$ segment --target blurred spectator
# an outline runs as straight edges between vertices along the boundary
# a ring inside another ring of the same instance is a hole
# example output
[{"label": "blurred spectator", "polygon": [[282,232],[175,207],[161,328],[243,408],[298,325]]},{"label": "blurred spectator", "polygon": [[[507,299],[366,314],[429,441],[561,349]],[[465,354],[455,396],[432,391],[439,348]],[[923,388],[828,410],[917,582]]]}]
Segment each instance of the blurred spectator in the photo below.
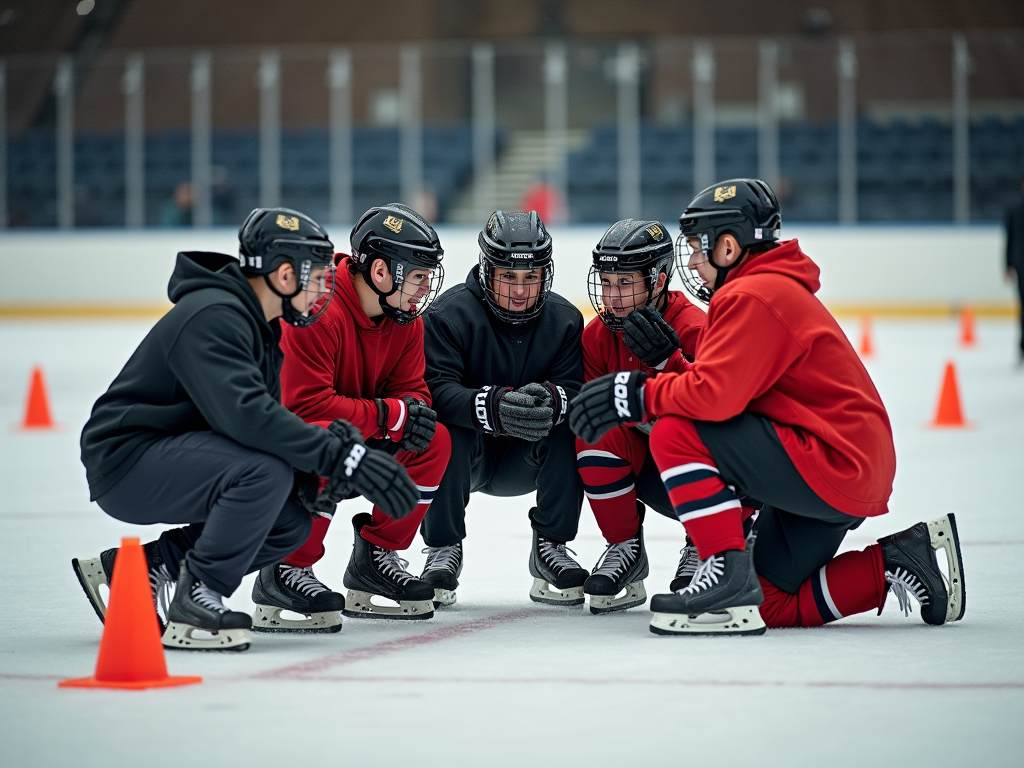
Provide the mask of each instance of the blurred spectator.
[{"label": "blurred spectator", "polygon": [[161,225],[167,227],[178,227],[191,226],[192,222],[193,192],[190,182],[181,182],[174,188],[173,199],[164,206],[161,216]]},{"label": "blurred spectator", "polygon": [[1006,234],[1006,280],[1011,283],[1016,279],[1020,303],[1020,317],[1021,333],[1019,363],[1024,365],[1024,177],[1021,181],[1022,197],[1016,204],[1008,209],[1005,220]]},{"label": "blurred spectator", "polygon": [[564,221],[562,200],[554,186],[545,181],[539,181],[526,190],[520,204],[520,210],[527,211],[536,211],[546,225],[556,224]]},{"label": "blurred spectator", "polygon": [[429,222],[436,223],[439,211],[437,196],[434,190],[429,187],[423,187],[417,193],[414,198],[413,204],[411,207]]}]

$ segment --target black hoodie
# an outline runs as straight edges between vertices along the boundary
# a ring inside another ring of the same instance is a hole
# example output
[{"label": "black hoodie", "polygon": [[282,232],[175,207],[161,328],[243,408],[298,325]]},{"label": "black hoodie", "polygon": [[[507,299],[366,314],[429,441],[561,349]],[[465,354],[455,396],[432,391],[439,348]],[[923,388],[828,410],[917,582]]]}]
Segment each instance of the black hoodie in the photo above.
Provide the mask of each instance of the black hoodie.
[{"label": "black hoodie", "polygon": [[570,302],[553,292],[549,293],[540,314],[532,320],[516,326],[499,320],[487,305],[475,265],[463,285],[455,286],[442,294],[424,314],[425,376],[439,420],[445,424],[483,430],[475,415],[474,395],[485,385],[516,388],[532,382],[549,382],[562,386],[570,399],[577,394],[583,383],[582,347],[582,314]]},{"label": "black hoodie", "polygon": [[97,400],[80,439],[81,453],[93,501],[112,488],[152,444],[163,437],[210,429],[248,447],[278,456],[299,470],[329,475],[336,460],[337,443],[326,430],[307,424],[280,404],[281,393],[279,375],[283,359],[278,321],[267,322],[258,299],[239,267],[237,259],[227,255],[207,252],[181,252],[168,286],[169,299],[176,305],[151,329],[104,395]]}]

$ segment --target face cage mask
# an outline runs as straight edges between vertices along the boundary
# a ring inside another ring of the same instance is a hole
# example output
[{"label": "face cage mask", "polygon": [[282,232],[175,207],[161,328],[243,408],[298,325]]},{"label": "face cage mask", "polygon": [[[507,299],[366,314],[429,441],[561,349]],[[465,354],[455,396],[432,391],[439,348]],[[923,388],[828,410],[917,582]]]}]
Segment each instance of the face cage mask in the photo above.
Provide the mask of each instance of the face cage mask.
[{"label": "face cage mask", "polygon": [[281,298],[283,311],[282,318],[288,324],[298,328],[305,328],[311,326],[324,314],[334,295],[335,283],[335,268],[333,264],[323,265],[325,270],[320,280],[319,296],[303,314],[296,309],[291,300],[310,289],[311,278],[314,267],[311,261],[304,260],[298,264],[298,289],[289,295],[279,292],[272,283],[269,274],[264,274],[264,280],[273,292]]},{"label": "face cage mask", "polygon": [[538,286],[538,296],[533,306],[520,310],[507,309],[501,306],[500,297],[508,297],[510,307],[513,290],[521,284],[503,280],[493,281],[493,270],[517,272],[537,271],[492,265],[485,256],[481,253],[479,272],[485,298],[491,310],[499,320],[513,325],[525,323],[537,317],[541,311],[552,285],[554,268],[552,263],[540,268],[541,278],[538,283],[525,283],[521,285],[527,288],[526,297],[529,297],[529,289]]},{"label": "face cage mask", "polygon": [[[676,265],[685,288],[693,297],[704,303],[708,303],[722,276],[722,271],[710,261],[710,254],[713,243],[709,242],[709,237],[707,233],[685,235],[681,232],[677,237],[675,243]],[[701,251],[706,259],[716,269],[716,284],[714,288],[709,288],[705,286],[696,270],[687,266],[691,256],[697,252],[690,248],[687,239],[700,239],[702,246]]]},{"label": "face cage mask", "polygon": [[[443,284],[444,270],[439,260],[435,267],[431,268],[420,266],[391,257],[382,255],[373,255],[370,264],[378,258],[383,259],[392,278],[393,288],[386,292],[379,290],[368,273],[364,273],[364,280],[378,297],[378,302],[384,315],[399,325],[407,325],[423,314],[438,294]],[[430,273],[426,290],[416,297],[416,289],[406,288],[407,283],[406,274],[427,269]],[[386,299],[398,292],[401,296],[400,305],[408,305],[410,309],[392,306]],[[405,295],[407,291],[409,300],[415,296],[415,302],[410,302]]]},{"label": "face cage mask", "polygon": [[[608,329],[616,333],[623,329],[625,317],[619,317],[612,312],[611,308],[605,305],[604,301],[605,287],[602,282],[602,275],[624,274],[623,272],[601,271],[598,265],[592,265],[588,277],[588,294],[592,305],[597,315]],[[633,285],[644,285],[645,300],[641,302],[635,300],[641,294],[635,291],[631,294],[634,298],[634,305],[631,311],[638,310],[655,303],[668,291],[669,283],[668,278],[662,290],[654,295],[654,289],[660,276],[664,270],[655,264],[641,282]],[[623,299],[623,304],[627,303],[629,293]],[[632,270],[637,273],[643,270]]]}]

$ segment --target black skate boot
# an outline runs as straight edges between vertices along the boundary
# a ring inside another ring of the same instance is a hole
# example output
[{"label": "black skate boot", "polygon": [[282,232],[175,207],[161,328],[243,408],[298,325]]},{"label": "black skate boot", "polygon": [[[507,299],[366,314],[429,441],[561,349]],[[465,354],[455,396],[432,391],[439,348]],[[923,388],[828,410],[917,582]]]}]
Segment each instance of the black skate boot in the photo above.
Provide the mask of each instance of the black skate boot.
[{"label": "black skate boot", "polygon": [[[109,588],[113,574],[118,548],[112,548],[102,552],[98,558],[82,560],[72,558],[72,566],[78,580],[101,622],[105,622],[106,603],[100,590],[101,585]],[[166,627],[168,609],[174,595],[176,583],[176,575],[168,568],[161,555],[156,540],[143,546],[148,568],[149,579],[161,633]]]},{"label": "black skate boot", "polygon": [[690,584],[676,593],[653,596],[651,603],[652,617],[650,631],[657,634],[715,634],[757,635],[765,633],[766,627],[757,608],[763,601],[763,594],[753,564],[753,541],[748,539],[746,551],[730,550],[712,556],[701,562]]},{"label": "black skate boot", "polygon": [[570,556],[566,544],[543,537],[534,529],[533,534],[533,544],[529,564],[529,570],[534,579],[530,594],[531,600],[547,604],[569,606],[582,605],[585,600],[583,587],[590,573]]},{"label": "black skate boot", "polygon": [[[249,648],[252,619],[248,614],[229,610],[222,604],[222,596],[194,577],[182,561],[177,589],[168,612],[169,622],[162,639],[163,645],[168,648],[186,650],[243,651]],[[195,636],[197,631],[211,636]]]},{"label": "black skate boot", "polygon": [[677,592],[683,589],[689,585],[699,565],[699,557],[696,549],[688,535],[686,538],[686,545],[680,551],[680,558],[675,576],[670,583],[670,591]]},{"label": "black skate boot", "polygon": [[[283,562],[260,569],[253,587],[252,599],[256,606],[253,622],[253,631],[264,632],[332,633],[341,631],[342,626],[341,614],[345,606],[344,597],[339,593],[331,591],[316,578],[311,567],[292,566]],[[306,619],[290,619],[282,616],[283,610],[305,615]]]},{"label": "black skate boot", "polygon": [[[414,620],[432,619],[434,612],[434,587],[416,578],[406,570],[408,562],[398,556],[397,552],[375,545],[362,538],[360,531],[372,519],[368,513],[356,514],[352,521],[355,533],[355,541],[352,555],[342,581],[348,590],[345,602],[344,614],[351,617]],[[383,606],[370,602],[374,595],[399,603],[397,606]]]},{"label": "black skate boot", "polygon": [[640,523],[637,532],[632,538],[618,544],[608,544],[584,585],[584,593],[590,596],[590,610],[592,614],[603,614],[627,609],[644,604],[647,597],[643,581],[649,574],[649,565],[643,538],[643,515],[641,510]]},{"label": "black skate boot", "polygon": [[[926,523],[921,522],[906,530],[879,540],[883,554],[886,581],[894,593],[905,616],[911,612],[911,595],[919,602],[922,619],[929,624],[938,625],[962,619],[965,611],[965,585],[961,553],[954,513]],[[943,549],[947,558],[948,579],[939,568],[936,551]]]},{"label": "black skate boot", "polygon": [[455,591],[459,585],[458,578],[462,571],[463,563],[463,553],[461,541],[451,545],[436,547],[427,547],[421,551],[428,556],[419,580],[432,585],[434,589],[433,603],[435,608],[453,605],[457,599]]}]

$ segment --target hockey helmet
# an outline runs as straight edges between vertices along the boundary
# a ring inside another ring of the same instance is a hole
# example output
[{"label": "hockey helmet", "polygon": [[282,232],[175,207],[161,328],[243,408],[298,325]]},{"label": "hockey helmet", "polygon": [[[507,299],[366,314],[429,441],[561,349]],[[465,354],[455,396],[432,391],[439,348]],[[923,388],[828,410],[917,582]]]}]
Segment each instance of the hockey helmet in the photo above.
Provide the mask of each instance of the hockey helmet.
[{"label": "hockey helmet", "polygon": [[[479,278],[487,304],[498,319],[511,324],[520,324],[539,316],[551,288],[554,271],[551,237],[536,211],[523,212],[519,211],[506,212],[498,210],[490,216],[485,227],[478,235],[479,255]],[[520,299],[513,296],[514,288],[521,283],[501,277],[510,272],[536,273],[536,299],[531,307],[529,298]],[[521,309],[512,308],[520,301],[526,305]]]}]

